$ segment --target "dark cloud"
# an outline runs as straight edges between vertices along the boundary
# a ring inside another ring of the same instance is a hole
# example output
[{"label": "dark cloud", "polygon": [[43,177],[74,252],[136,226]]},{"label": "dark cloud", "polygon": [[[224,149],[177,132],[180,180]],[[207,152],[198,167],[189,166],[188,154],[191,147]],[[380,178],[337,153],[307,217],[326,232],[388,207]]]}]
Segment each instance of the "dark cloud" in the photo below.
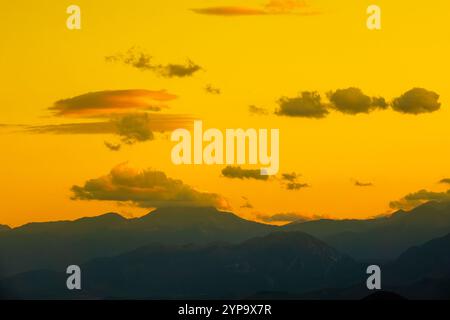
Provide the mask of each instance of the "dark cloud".
[{"label": "dark cloud", "polygon": [[333,108],[343,113],[348,114],[354,115],[360,113],[368,113],[378,108],[381,109],[386,109],[388,105],[383,97],[376,97],[372,98],[364,94],[360,89],[352,87],[352,88],[343,89],[339,89],[334,92],[330,92],[328,96]]},{"label": "dark cloud", "polygon": [[302,175],[295,172],[291,172],[293,173],[282,173],[281,176],[282,185],[288,190],[294,191],[295,190],[299,190],[305,188],[310,187],[310,185],[306,183],[302,183],[298,182],[298,180],[301,176]]},{"label": "dark cloud", "polygon": [[393,100],[392,104],[392,108],[396,111],[403,113],[410,114],[416,114],[429,113],[434,112],[440,109],[441,105],[439,101],[439,96],[437,93],[421,88],[415,88],[408,91],[401,96]]},{"label": "dark cloud", "polygon": [[269,113],[269,111],[267,109],[259,107],[254,105],[250,105],[248,109],[251,114],[262,115],[268,115]]},{"label": "dark cloud", "polygon": [[440,179],[439,183],[444,184],[450,184],[450,178],[445,178],[441,180]]},{"label": "dark cloud", "polygon": [[355,186],[360,187],[369,187],[373,186],[373,183],[369,182],[363,182],[356,180],[354,183]]},{"label": "dark cloud", "polygon": [[192,11],[199,14],[225,16],[253,16],[285,14],[308,15],[314,15],[320,13],[316,11],[312,11],[304,1],[298,0],[271,0],[266,5],[258,7],[236,6],[221,6],[211,7],[192,9]]},{"label": "dark cloud", "polygon": [[108,117],[112,114],[128,113],[136,111],[160,111],[165,105],[161,103],[176,99],[175,95],[169,93],[164,90],[157,91],[143,90],[110,90],[106,91],[92,92],[70,98],[57,101],[53,106],[48,108],[58,116],[87,117]]},{"label": "dark cloud", "polygon": [[283,173],[282,176],[282,180],[289,181],[289,182],[293,182],[297,181],[297,180],[301,175],[294,172],[290,173]]},{"label": "dark cloud", "polygon": [[317,118],[323,118],[328,115],[329,111],[328,111],[326,106],[321,101],[320,93],[314,92],[310,92],[306,91],[301,93],[298,97],[291,98],[287,97],[283,97],[278,100],[279,108],[275,113],[278,115],[281,115],[294,117]]},{"label": "dark cloud", "polygon": [[122,137],[122,142],[129,144],[133,144],[137,142],[141,142],[155,139],[151,128],[148,114],[131,114],[119,118],[115,120],[115,124],[117,129],[117,134]]},{"label": "dark cloud", "polygon": [[128,168],[125,164],[121,164],[112,169],[110,173],[104,176],[86,181],[83,186],[74,185],[71,190],[73,193],[72,200],[89,200],[110,201],[129,202],[139,207],[148,208],[174,206],[214,206],[218,208],[227,208],[228,206],[225,200],[217,194],[212,193],[200,192],[178,180],[167,177],[165,173],[160,171],[149,170],[139,171]]},{"label": "dark cloud", "polygon": [[210,84],[209,84],[205,87],[205,91],[208,93],[217,95],[221,94],[221,90],[218,88],[214,87]]},{"label": "dark cloud", "polygon": [[394,201],[390,203],[390,207],[394,209],[398,209],[409,210],[414,208],[424,203],[431,201],[442,202],[446,202],[450,201],[450,189],[445,192],[435,192],[424,190],[420,190],[420,191],[413,193],[407,195],[398,201]]},{"label": "dark cloud", "polygon": [[242,169],[241,167],[237,166],[228,166],[222,170],[222,174],[224,177],[238,179],[249,179],[264,180],[268,180],[268,176],[266,175],[261,175],[261,173],[259,169],[252,170],[250,169]]},{"label": "dark cloud", "polygon": [[286,186],[287,190],[299,190],[301,189],[310,187],[309,184],[304,183],[290,182],[291,183],[287,183]]},{"label": "dark cloud", "polygon": [[148,54],[136,48],[131,48],[125,53],[121,53],[114,55],[105,57],[105,60],[109,62],[121,62],[125,64],[141,70],[152,70],[155,68],[151,62],[153,58]]},{"label": "dark cloud", "polygon": [[109,143],[111,142],[105,141],[104,143],[107,148],[112,151],[119,151],[121,148],[121,144]]},{"label": "dark cloud", "polygon": [[167,64],[154,64],[152,56],[137,48],[131,48],[125,53],[121,53],[106,57],[105,60],[109,62],[120,62],[143,71],[151,71],[161,76],[169,78],[176,77],[182,78],[191,76],[198,71],[202,70],[202,67],[188,59],[186,63],[182,64],[171,63]]},{"label": "dark cloud", "polygon": [[184,64],[174,64],[160,65],[156,67],[159,72],[159,74],[165,77],[171,78],[172,77],[187,77],[191,76],[198,71],[202,70],[201,66],[197,65],[193,61],[189,60]]}]

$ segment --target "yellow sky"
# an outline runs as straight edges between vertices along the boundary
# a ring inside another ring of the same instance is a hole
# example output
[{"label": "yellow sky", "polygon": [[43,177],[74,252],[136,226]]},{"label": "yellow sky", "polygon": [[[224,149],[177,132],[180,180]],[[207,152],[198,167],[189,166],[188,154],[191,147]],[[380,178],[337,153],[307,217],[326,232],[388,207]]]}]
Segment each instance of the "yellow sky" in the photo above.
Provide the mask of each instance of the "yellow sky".
[{"label": "yellow sky", "polygon": [[[132,89],[165,90],[178,96],[163,113],[191,115],[202,119],[206,127],[224,128],[280,128],[280,172],[298,172],[311,187],[289,192],[276,181],[232,180],[220,176],[222,166],[174,166],[170,159],[171,141],[162,139],[126,146],[116,153],[104,147],[104,140],[115,140],[114,135],[63,135],[22,133],[20,129],[0,129],[0,192],[2,201],[0,224],[18,225],[31,221],[70,219],[112,211],[135,215],[143,214],[148,209],[118,206],[115,201],[70,201],[72,186],[105,175],[118,164],[126,162],[133,167],[159,170],[199,190],[217,193],[228,199],[234,212],[251,219],[257,215],[294,212],[306,215],[327,215],[340,218],[362,218],[388,212],[389,202],[421,189],[443,191],[446,187],[436,182],[450,176],[450,84],[447,78],[450,73],[450,25],[448,21],[450,3],[438,0],[417,1],[310,0],[308,6],[321,13],[316,15],[283,14],[227,17],[194,13],[191,9],[227,5],[261,7],[266,1],[211,1],[207,0],[125,1],[96,0],[58,1],[4,2],[0,15],[1,124],[45,125],[75,122],[71,119],[53,116],[47,109],[56,101],[95,91]],[[250,115],[248,105],[254,105],[274,111],[281,96],[294,97],[301,91],[319,91],[324,97],[327,91],[356,86],[371,96],[382,96],[390,100],[415,87],[422,87],[440,93],[441,110],[429,114],[407,115],[388,110],[353,116],[334,112],[324,119]],[[203,67],[195,76],[186,78],[166,78],[118,63],[107,63],[104,57],[128,50],[136,46],[150,53],[160,64],[183,63],[188,57]],[[382,8],[382,31],[369,31],[366,27],[366,7],[374,2]],[[68,30],[65,23],[67,6],[73,3],[79,4],[82,14],[82,30]],[[221,89],[221,95],[207,94],[204,89],[208,83]],[[354,180],[372,182],[372,187],[355,187]],[[245,202],[242,197],[246,197],[254,208],[239,208]]]}]

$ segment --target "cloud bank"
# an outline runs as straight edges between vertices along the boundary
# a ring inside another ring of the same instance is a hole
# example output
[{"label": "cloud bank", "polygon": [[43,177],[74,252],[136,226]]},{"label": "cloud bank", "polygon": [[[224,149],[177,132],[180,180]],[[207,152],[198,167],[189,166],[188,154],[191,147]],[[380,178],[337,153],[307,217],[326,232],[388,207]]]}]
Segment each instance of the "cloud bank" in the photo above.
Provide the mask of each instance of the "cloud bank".
[{"label": "cloud bank", "polygon": [[109,201],[130,202],[134,205],[145,208],[149,208],[175,206],[213,206],[219,208],[229,208],[226,200],[217,194],[198,191],[178,180],[167,177],[164,172],[152,170],[151,169],[140,171],[129,168],[126,164],[120,164],[111,170],[110,173],[104,176],[86,181],[83,186],[74,185],[71,189],[73,194],[72,200],[90,200]]}]

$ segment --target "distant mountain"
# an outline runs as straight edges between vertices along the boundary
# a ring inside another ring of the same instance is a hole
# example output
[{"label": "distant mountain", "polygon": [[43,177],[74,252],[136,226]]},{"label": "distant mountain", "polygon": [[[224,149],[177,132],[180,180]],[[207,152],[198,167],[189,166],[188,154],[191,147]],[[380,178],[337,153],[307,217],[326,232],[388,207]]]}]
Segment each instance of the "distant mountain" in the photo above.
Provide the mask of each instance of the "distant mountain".
[{"label": "distant mountain", "polygon": [[416,208],[409,212],[399,211],[388,217],[368,220],[322,220],[298,223],[292,223],[281,228],[290,231],[298,230],[313,235],[339,250],[359,260],[375,261],[392,260],[396,258],[409,247],[421,244],[434,238],[444,236],[450,232],[450,203],[442,203],[430,202]]},{"label": "distant mountain", "polygon": [[446,278],[450,279],[450,234],[443,237],[431,240],[423,245],[410,248],[392,263],[387,265],[386,280],[392,284],[399,284],[419,282],[424,279],[441,279]]},{"label": "distant mountain", "polygon": [[6,225],[0,225],[0,232],[6,231],[10,230],[10,227]]},{"label": "distant mountain", "polygon": [[[432,240],[420,246],[410,248],[397,259],[393,262],[381,266],[382,274],[382,288],[406,298],[411,299],[450,299],[450,233],[446,236]],[[361,299],[369,295],[364,281],[356,285],[344,289],[340,288],[323,289],[296,296],[297,299]],[[378,293],[366,299],[383,298],[387,297]],[[278,292],[277,296],[281,296]]]},{"label": "distant mountain", "polygon": [[450,232],[450,204],[430,202],[408,212],[400,211],[387,218],[363,220],[322,220],[290,224],[282,227],[261,224],[243,219],[231,213],[219,211],[213,208],[162,208],[140,218],[126,219],[116,213],[109,213],[98,217],[84,218],[74,221],[66,221],[42,223],[31,223],[15,229],[0,229],[0,259],[0,278],[23,272],[40,269],[61,270],[70,264],[82,264],[97,257],[110,257],[155,243],[171,245],[197,244],[201,245],[217,242],[238,243],[256,237],[279,231],[301,231],[309,234],[357,260],[361,260],[372,263],[379,263],[396,258],[409,247],[420,245],[434,238],[440,237]]},{"label": "distant mountain", "polygon": [[39,269],[61,270],[70,264],[81,264],[98,257],[114,256],[152,243],[175,244],[184,244],[195,243],[202,244],[221,241],[236,243],[253,237],[267,234],[273,231],[275,227],[242,219],[231,213],[217,211],[213,208],[162,208],[140,218],[132,219],[126,219],[116,213],[109,213],[101,216],[90,218],[84,218],[74,221],[68,221],[41,223],[32,223],[4,232],[0,232],[0,278],[10,275],[27,271]]},{"label": "distant mountain", "polygon": [[[320,288],[324,286],[342,287],[355,282],[360,282],[363,276],[362,269],[356,262],[309,235],[299,232],[280,232],[252,239],[239,244],[220,244],[204,246],[190,245],[181,246],[151,245],[116,257],[96,259],[83,265],[83,292],[74,293],[75,297],[106,298],[168,298],[172,299],[191,298],[243,298],[261,291],[285,291],[299,293]],[[0,288],[8,297],[33,298],[70,298],[70,292],[64,288],[65,275],[52,272],[41,271],[17,275],[0,282]],[[44,286],[38,286],[39,279],[47,279]]]}]

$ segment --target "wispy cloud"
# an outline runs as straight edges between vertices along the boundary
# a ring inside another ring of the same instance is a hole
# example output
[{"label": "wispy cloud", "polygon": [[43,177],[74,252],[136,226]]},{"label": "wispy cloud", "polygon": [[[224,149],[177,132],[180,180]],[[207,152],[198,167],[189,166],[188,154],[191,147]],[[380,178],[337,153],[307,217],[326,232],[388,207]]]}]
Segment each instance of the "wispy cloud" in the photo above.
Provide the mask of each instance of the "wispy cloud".
[{"label": "wispy cloud", "polygon": [[181,127],[190,129],[192,126],[192,121],[191,117],[180,115],[175,115],[147,113],[140,113],[136,114],[128,114],[112,116],[110,120],[99,122],[74,123],[50,125],[22,126],[21,130],[28,133],[41,134],[113,134],[119,136],[123,143],[130,144],[137,142],[152,140],[154,137],[154,132],[165,132],[174,130]]},{"label": "wispy cloud", "polygon": [[238,5],[234,6],[218,6],[192,9],[193,12],[206,15],[229,16],[250,16],[273,15],[289,14],[302,15],[306,16],[319,14],[320,12],[316,10],[312,10],[306,3],[305,1],[293,0],[272,0],[262,6],[256,7],[242,6]]},{"label": "wispy cloud", "polygon": [[163,103],[177,98],[177,96],[169,93],[165,90],[155,91],[139,89],[140,90],[112,90],[92,92],[61,100],[55,102],[53,106],[49,108],[56,116],[81,117],[109,117],[113,114],[134,112],[139,111],[159,111],[166,106]]},{"label": "wispy cloud", "polygon": [[203,68],[189,59],[184,63],[173,63],[163,64],[153,63],[153,57],[149,54],[137,48],[130,48],[127,52],[109,56],[104,59],[108,62],[119,62],[137,69],[144,71],[151,71],[163,77],[171,78],[176,77],[183,78],[192,76]]},{"label": "wispy cloud", "polygon": [[221,94],[221,90],[219,88],[215,87],[210,84],[209,84],[205,87],[205,91],[208,93],[216,95],[220,95]]}]

